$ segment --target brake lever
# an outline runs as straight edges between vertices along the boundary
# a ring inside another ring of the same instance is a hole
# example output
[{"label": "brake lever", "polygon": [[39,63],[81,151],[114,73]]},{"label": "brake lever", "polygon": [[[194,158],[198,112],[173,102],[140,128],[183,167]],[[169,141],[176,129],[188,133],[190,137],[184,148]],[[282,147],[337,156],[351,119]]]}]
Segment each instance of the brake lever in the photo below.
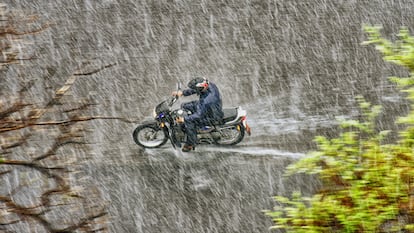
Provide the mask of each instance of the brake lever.
[{"label": "brake lever", "polygon": [[178,99],[178,95],[174,95],[171,99],[169,103],[169,107],[173,107],[172,106]]}]

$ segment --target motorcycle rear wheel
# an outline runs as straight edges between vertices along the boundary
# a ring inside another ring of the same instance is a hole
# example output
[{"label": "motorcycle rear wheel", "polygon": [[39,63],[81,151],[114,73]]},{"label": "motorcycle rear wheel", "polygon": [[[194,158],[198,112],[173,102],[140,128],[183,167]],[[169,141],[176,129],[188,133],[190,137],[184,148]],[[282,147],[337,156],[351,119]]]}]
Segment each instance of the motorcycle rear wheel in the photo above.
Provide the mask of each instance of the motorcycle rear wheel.
[{"label": "motorcycle rear wheel", "polygon": [[235,145],[241,142],[243,139],[245,135],[245,130],[244,126],[239,124],[240,125],[236,125],[230,126],[220,129],[219,133],[220,137],[214,140],[215,144],[220,145],[224,145],[226,146]]},{"label": "motorcycle rear wheel", "polygon": [[157,148],[163,145],[167,142],[168,138],[164,131],[157,125],[155,124],[146,124],[144,125],[140,125],[134,130],[133,135],[132,134],[135,143],[140,146],[146,148]]}]

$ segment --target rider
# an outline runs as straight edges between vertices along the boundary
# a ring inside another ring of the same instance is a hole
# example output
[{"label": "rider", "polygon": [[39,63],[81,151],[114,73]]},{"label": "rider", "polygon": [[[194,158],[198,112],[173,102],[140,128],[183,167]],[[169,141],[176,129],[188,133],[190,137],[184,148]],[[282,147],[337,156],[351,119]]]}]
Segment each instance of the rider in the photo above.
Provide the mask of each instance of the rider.
[{"label": "rider", "polygon": [[191,80],[188,84],[189,89],[173,92],[173,95],[182,96],[187,96],[195,94],[199,95],[199,100],[189,102],[182,104],[182,108],[191,112],[191,115],[177,118],[177,123],[184,123],[187,136],[186,142],[182,149],[183,152],[187,152],[195,149],[195,145],[197,144],[197,129],[198,129],[204,126],[212,125],[214,122],[221,121],[223,117],[222,102],[219,90],[215,84],[202,77],[198,77]]}]

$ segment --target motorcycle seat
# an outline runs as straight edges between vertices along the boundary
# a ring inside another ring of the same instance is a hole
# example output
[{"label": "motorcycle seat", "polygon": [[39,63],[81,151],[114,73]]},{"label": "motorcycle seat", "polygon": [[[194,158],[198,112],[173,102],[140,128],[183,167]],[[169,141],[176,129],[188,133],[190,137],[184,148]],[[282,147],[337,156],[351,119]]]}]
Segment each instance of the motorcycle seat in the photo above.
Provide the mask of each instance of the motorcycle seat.
[{"label": "motorcycle seat", "polygon": [[234,108],[227,108],[223,109],[223,115],[224,115],[221,121],[214,121],[210,122],[211,124],[207,126],[211,127],[215,125],[221,125],[231,121],[235,120],[238,114],[237,108],[233,107]]},{"label": "motorcycle seat", "polygon": [[223,119],[224,123],[234,120],[236,119],[234,118],[236,118],[238,114],[237,109],[239,109],[235,107],[233,108],[224,108],[223,111],[224,114]]}]

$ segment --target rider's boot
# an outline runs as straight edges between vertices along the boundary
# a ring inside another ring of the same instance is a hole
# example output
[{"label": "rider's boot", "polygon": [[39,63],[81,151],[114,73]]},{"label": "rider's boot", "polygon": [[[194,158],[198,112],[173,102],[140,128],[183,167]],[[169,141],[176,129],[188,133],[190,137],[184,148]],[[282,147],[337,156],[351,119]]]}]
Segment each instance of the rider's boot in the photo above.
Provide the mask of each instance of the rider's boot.
[{"label": "rider's boot", "polygon": [[192,150],[195,150],[195,146],[193,145],[185,144],[182,149],[182,152],[188,152]]}]

